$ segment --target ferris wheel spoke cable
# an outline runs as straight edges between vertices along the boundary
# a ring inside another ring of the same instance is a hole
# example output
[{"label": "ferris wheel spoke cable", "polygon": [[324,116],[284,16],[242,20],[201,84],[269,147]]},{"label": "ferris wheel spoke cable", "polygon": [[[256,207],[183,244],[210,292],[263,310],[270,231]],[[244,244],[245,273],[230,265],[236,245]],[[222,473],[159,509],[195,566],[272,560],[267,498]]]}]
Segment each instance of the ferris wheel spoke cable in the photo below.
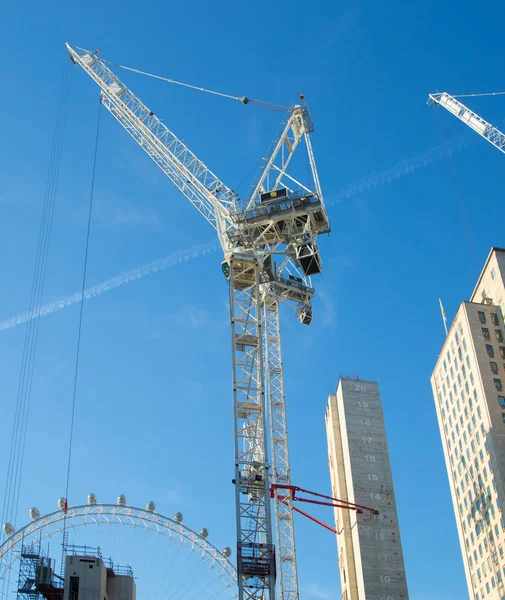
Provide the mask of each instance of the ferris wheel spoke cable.
[{"label": "ferris wheel spoke cable", "polygon": [[[195,569],[194,578],[190,584],[184,591],[180,598],[182,600],[186,599],[190,593],[192,594],[204,578],[208,573],[208,569],[204,568],[198,578],[196,578],[196,571]],[[202,589],[207,589],[211,588],[214,583],[221,579],[218,575],[213,581],[199,590],[194,595],[190,596],[190,600],[196,596],[201,593]],[[201,565],[205,567],[204,563],[200,563]]]},{"label": "ferris wheel spoke cable", "polygon": [[185,598],[202,579],[208,572],[207,565],[201,560],[191,573],[189,573],[187,579],[191,576],[191,578],[186,585],[182,585],[179,593],[179,597],[181,600]]},{"label": "ferris wheel spoke cable", "polygon": [[[179,572],[184,572],[184,570],[188,564],[192,557],[192,551],[190,551]],[[174,582],[178,582],[176,577],[169,585],[165,594],[166,596],[170,590],[174,586]],[[174,592],[169,594],[170,599],[171,598],[175,598],[175,596],[178,590],[179,590],[180,585],[180,583]],[[159,595],[160,589],[157,594],[157,598]]]},{"label": "ferris wheel spoke cable", "polygon": [[[6,522],[15,523],[17,516],[26,442],[37,343],[39,327],[38,313],[42,302],[56,197],[59,176],[72,71],[65,62],[59,95],[55,125],[53,131],[53,136],[41,218],[35,260],[29,303],[29,311],[34,317],[28,324],[25,334],[12,433],[2,511],[2,524]],[[10,587],[10,571],[9,577],[2,580],[2,595],[5,595],[5,587]]]},{"label": "ferris wheel spoke cable", "polygon": [[180,545],[177,550],[177,551],[172,559],[168,568],[159,586],[153,599],[154,600],[158,598],[165,581],[169,574],[179,554],[180,550],[182,546]]}]

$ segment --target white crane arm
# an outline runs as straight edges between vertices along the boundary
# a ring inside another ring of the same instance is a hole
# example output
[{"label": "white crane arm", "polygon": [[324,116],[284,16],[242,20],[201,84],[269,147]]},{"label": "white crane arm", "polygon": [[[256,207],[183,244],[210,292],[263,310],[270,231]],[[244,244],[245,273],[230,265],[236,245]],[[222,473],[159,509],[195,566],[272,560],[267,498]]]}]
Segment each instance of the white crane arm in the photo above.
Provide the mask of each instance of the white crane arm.
[{"label": "white crane arm", "polygon": [[237,195],[219,179],[175,136],[150,109],[146,107],[106,65],[95,53],[66,44],[73,62],[80,65],[100,87],[102,91],[102,103],[148,154],[207,220],[219,233],[222,245],[228,245],[222,235],[226,229],[233,227],[230,216],[236,211]]},{"label": "white crane arm", "polygon": [[505,154],[505,135],[496,128],[486,121],[455,98],[444,92],[444,93],[429,94],[429,99],[435,104],[442,106],[470,127],[499,150]]}]

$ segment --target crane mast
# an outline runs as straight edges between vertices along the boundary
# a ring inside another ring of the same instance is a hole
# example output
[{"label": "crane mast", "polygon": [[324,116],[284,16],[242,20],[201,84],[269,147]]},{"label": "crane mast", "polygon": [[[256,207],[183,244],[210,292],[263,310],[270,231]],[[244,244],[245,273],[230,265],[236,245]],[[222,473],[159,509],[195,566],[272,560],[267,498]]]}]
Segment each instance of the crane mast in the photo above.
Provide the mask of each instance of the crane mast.
[{"label": "crane mast", "polygon": [[455,98],[447,93],[429,94],[429,102],[443,107],[475,131],[499,150],[505,154],[505,135],[496,128]]},{"label": "crane mast", "polygon": [[[101,88],[101,102],[216,230],[224,253],[223,272],[229,282],[234,430],[238,589],[240,600],[275,600],[277,578],[281,600],[299,600],[293,518],[290,500],[279,500],[276,487],[273,493],[276,539],[274,545],[270,501],[270,484],[290,485],[290,472],[279,313],[279,304],[283,302],[293,306],[300,321],[308,326],[312,319],[312,300],[314,293],[310,277],[321,272],[321,261],[317,244],[317,236],[330,230],[309,136],[313,126],[306,105],[296,105],[290,112],[281,135],[269,157],[249,199],[242,200],[215,175],[122,82],[95,53],[67,44],[71,60],[82,67]],[[294,152],[304,139],[312,176],[312,187],[304,186],[288,172]],[[270,439],[271,461],[267,453]]]}]

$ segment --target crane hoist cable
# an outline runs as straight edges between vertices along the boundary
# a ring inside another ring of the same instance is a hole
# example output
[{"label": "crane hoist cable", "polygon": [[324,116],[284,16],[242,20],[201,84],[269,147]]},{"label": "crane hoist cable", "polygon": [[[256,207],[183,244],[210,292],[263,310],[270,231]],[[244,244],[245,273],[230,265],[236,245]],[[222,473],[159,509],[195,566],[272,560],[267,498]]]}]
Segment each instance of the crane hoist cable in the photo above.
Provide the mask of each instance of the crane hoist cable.
[{"label": "crane hoist cable", "polygon": [[[250,98],[246,96],[237,96],[209,89],[199,86],[183,82],[130,67],[100,57],[100,60],[106,63],[128,71],[184,87],[226,98],[238,101],[245,105],[249,104],[275,111],[285,113],[291,112],[291,108],[284,106],[257,99]],[[98,55],[98,50],[94,52]],[[74,47],[83,50],[77,46]]]},{"label": "crane hoist cable", "polygon": [[83,269],[79,318],[77,338],[72,402],[70,428],[69,429],[69,442],[65,494],[65,517],[63,523],[63,541],[65,541],[69,486],[70,482],[72,454],[75,414],[77,391],[79,364],[84,305],[89,248],[93,203],[96,174],[100,129],[101,104],[100,102],[98,111],[92,173],[91,185],[89,203],[87,227]]},{"label": "crane hoist cable", "polygon": [[[66,119],[72,72],[66,62],[63,71],[59,94],[42,211],[30,296],[28,313],[34,317],[27,323],[25,335],[17,393],[14,421],[7,468],[7,473],[1,519],[2,524],[8,523],[14,526],[17,518],[20,490],[22,479],[34,371],[38,337],[40,311],[43,297],[47,264],[63,146]],[[9,577],[2,580],[2,595],[6,595],[5,588],[10,586],[10,570]]]}]

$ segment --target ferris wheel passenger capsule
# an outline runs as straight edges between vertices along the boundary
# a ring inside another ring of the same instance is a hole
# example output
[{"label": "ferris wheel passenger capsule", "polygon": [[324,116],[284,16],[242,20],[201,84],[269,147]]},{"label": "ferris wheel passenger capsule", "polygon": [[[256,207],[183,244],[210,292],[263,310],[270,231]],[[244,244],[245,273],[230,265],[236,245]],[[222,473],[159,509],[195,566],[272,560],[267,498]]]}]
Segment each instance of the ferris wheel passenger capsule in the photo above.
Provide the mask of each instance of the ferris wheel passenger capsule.
[{"label": "ferris wheel passenger capsule", "polygon": [[179,524],[182,523],[183,519],[183,515],[181,512],[177,512],[174,517],[173,520],[177,523]]},{"label": "ferris wheel passenger capsule", "polygon": [[94,493],[90,493],[87,498],[87,502],[89,506],[98,504],[97,503],[97,498],[95,494]]},{"label": "ferris wheel passenger capsule", "polygon": [[2,528],[5,535],[10,536],[15,532],[14,528],[11,523],[7,522],[5,522]]},{"label": "ferris wheel passenger capsule", "polygon": [[57,503],[59,510],[65,510],[65,508],[67,503],[66,498],[62,497],[60,497]]},{"label": "ferris wheel passenger capsule", "polygon": [[40,518],[40,514],[39,510],[35,507],[32,507],[29,511],[29,515],[32,520],[34,521]]},{"label": "ferris wheel passenger capsule", "polygon": [[150,512],[154,512],[155,510],[155,503],[153,501],[149,501],[146,506],[146,510]]},{"label": "ferris wheel passenger capsule", "polygon": [[207,528],[203,527],[205,528],[202,528],[199,535],[203,538],[205,539],[207,538],[209,534]]},{"label": "ferris wheel passenger capsule", "polygon": [[231,555],[231,551],[230,547],[225,547],[222,552],[222,554],[225,558],[229,558]]},{"label": "ferris wheel passenger capsule", "polygon": [[117,498],[117,504],[121,506],[126,506],[126,496],[122,494]]}]

